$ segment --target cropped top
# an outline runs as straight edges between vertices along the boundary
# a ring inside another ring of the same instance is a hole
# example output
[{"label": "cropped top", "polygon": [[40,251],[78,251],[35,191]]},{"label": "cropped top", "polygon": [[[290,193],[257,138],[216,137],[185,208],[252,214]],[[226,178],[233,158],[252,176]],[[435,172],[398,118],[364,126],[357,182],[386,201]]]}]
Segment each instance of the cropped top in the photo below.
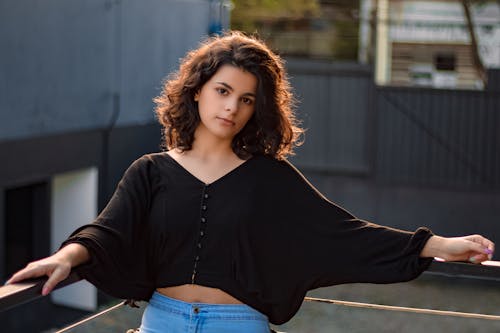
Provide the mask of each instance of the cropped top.
[{"label": "cropped top", "polygon": [[165,152],[143,156],[134,162],[125,173],[110,201],[94,222],[78,228],[63,244],[79,243],[88,248],[91,260],[75,269],[79,274],[104,292],[119,298],[141,300],[148,300],[156,288],[189,284],[218,288],[268,316],[271,323],[280,324],[289,320],[298,310],[307,291],[315,288],[353,282],[387,283],[411,280],[427,268],[432,259],[419,257],[420,252],[432,233],[427,228],[420,228],[415,232],[408,232],[378,225],[358,219],[323,196],[290,163],[265,156],[254,156],[216,181],[206,184],[195,177]]}]

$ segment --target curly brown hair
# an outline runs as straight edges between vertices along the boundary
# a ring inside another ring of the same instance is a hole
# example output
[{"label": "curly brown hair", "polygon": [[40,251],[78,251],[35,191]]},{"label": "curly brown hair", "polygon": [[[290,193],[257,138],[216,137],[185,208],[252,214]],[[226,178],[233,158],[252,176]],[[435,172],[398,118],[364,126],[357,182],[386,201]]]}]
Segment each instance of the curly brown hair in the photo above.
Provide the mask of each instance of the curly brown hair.
[{"label": "curly brown hair", "polygon": [[282,59],[255,36],[247,36],[240,32],[232,31],[219,36],[209,38],[203,42],[199,48],[189,52],[181,62],[178,72],[172,74],[164,84],[161,94],[154,99],[156,106],[155,111],[159,121],[164,128],[164,138],[167,149],[177,148],[182,151],[191,150],[194,139],[194,133],[200,122],[197,103],[195,97],[202,87],[218,70],[223,65],[232,65],[252,74],[257,78],[257,87],[254,114],[240,132],[233,138],[232,149],[240,158],[245,159],[253,155],[268,155],[281,160],[292,154],[294,147],[300,145],[302,132],[293,110],[294,100]]}]

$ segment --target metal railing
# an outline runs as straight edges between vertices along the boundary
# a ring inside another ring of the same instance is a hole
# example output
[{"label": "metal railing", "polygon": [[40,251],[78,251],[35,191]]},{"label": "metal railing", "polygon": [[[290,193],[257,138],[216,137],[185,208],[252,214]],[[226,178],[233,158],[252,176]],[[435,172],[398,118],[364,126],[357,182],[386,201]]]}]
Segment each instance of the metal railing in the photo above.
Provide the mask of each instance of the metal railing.
[{"label": "metal railing", "polygon": [[[452,277],[468,278],[490,280],[500,283],[500,261],[488,261],[480,265],[456,262],[446,262],[434,261],[427,271],[428,274]],[[5,311],[28,302],[30,302],[42,297],[41,290],[47,278],[38,278],[0,287],[0,312]],[[375,304],[370,304],[332,300],[322,299],[315,299],[310,297],[306,297],[306,301],[314,301],[345,306],[363,307],[368,308],[392,311],[414,312],[419,313],[423,310],[428,312],[433,311],[440,315],[456,315],[466,317],[472,314],[464,313],[447,314],[446,311],[439,311],[388,306],[382,306]],[[57,332],[64,332],[87,322],[95,319],[101,315],[115,310],[123,305],[134,305],[126,301],[104,310],[85,319],[78,323],[74,324],[62,329]],[[74,270],[68,278],[57,285],[55,289],[59,289],[82,280]],[[477,319],[483,316],[487,319],[499,320],[500,316],[475,315]]]},{"label": "metal railing", "polygon": [[[36,279],[32,279],[17,283],[6,285],[0,287],[0,312],[5,311],[14,307],[34,300],[38,298],[42,297],[41,291],[44,283],[46,282],[47,278],[38,278]],[[68,278],[58,284],[53,290],[56,290],[77,282],[82,279],[73,271]]]}]

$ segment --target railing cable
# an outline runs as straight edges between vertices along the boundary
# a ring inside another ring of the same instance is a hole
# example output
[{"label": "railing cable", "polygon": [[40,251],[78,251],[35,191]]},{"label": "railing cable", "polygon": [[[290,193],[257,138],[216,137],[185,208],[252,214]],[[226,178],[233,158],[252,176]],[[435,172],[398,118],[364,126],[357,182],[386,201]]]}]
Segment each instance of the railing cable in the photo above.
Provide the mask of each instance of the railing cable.
[{"label": "railing cable", "polygon": [[304,299],[305,301],[326,303],[344,306],[360,308],[365,308],[389,311],[408,312],[422,314],[436,315],[443,316],[452,316],[457,317],[478,319],[495,320],[500,320],[500,316],[496,315],[488,315],[484,314],[450,311],[416,308],[384,305],[367,303],[344,301],[335,300],[310,297],[305,297]]},{"label": "railing cable", "polygon": [[103,315],[112,311],[122,306],[126,305],[128,301],[123,301],[113,306],[95,314],[64,328],[55,332],[56,333],[61,333],[66,332],[74,328]]},{"label": "railing cable", "polygon": [[[396,306],[382,305],[378,304],[357,302],[336,300],[311,297],[305,297],[304,300],[310,302],[315,302],[332,304],[342,306],[373,309],[378,310],[404,312],[423,314],[445,316],[449,316],[473,319],[494,320],[500,320],[500,316],[496,315],[492,315],[473,313],[440,310],[416,308]],[[55,332],[56,333],[63,333],[110,312],[122,306],[129,304],[129,301],[125,300],[113,306],[73,324]]]}]

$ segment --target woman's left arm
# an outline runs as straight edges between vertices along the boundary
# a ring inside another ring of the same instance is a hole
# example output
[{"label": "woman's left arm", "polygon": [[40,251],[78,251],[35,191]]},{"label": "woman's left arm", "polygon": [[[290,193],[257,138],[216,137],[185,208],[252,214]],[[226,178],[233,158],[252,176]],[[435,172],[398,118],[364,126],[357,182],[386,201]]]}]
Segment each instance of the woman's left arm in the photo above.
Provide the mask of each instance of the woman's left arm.
[{"label": "woman's left arm", "polygon": [[474,263],[480,263],[487,260],[491,260],[494,252],[494,243],[480,235],[472,235],[468,236],[448,238],[439,236],[432,236],[427,242],[420,254],[421,257],[435,257],[440,258],[446,261],[468,261]]}]

